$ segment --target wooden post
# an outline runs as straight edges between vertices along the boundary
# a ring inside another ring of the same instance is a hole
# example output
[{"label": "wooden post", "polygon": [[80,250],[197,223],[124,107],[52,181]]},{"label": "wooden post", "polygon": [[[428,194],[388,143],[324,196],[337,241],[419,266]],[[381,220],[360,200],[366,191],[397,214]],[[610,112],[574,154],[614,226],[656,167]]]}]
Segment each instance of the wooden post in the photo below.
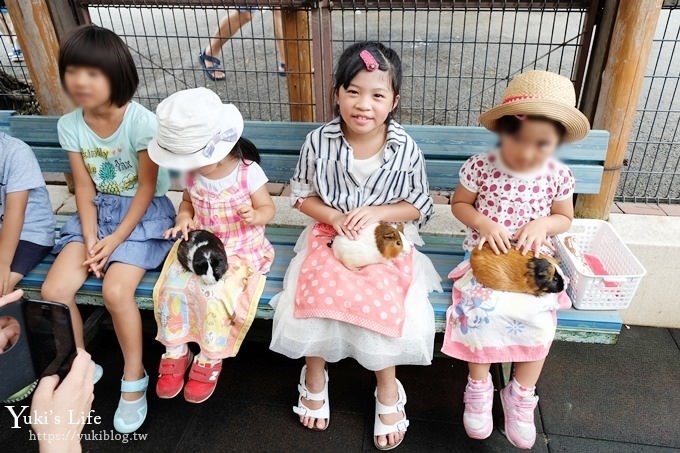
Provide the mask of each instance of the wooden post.
[{"label": "wooden post", "polygon": [[291,121],[309,122],[314,120],[314,101],[310,36],[309,15],[308,10],[297,10],[288,8],[282,10],[283,30],[285,45],[288,92]]},{"label": "wooden post", "polygon": [[[9,14],[14,25],[19,43],[24,55],[31,78],[32,84],[43,115],[61,115],[71,110],[73,105],[61,86],[58,67],[59,43],[58,37],[47,5],[46,0],[6,0]],[[71,173],[65,173],[64,177],[70,192],[74,192],[73,179]]]},{"label": "wooden post", "polygon": [[18,40],[24,55],[34,89],[43,114],[48,115],[60,115],[72,109],[72,103],[61,87],[58,66],[59,44],[47,5],[45,0],[6,0],[9,13],[17,34]]},{"label": "wooden post", "polygon": [[320,0],[318,4],[317,8],[312,10],[311,30],[312,42],[312,53],[314,64],[313,74],[315,99],[318,101],[315,104],[315,121],[330,121],[334,116],[334,110],[335,104],[333,96],[331,95],[333,84],[333,58],[330,15],[330,0]]},{"label": "wooden post", "polygon": [[663,0],[621,0],[617,14],[607,60],[603,74],[597,105],[592,126],[596,129],[605,129],[611,132],[601,187],[599,195],[579,195],[576,204],[576,215],[580,217],[607,219],[617,187],[635,115],[642,83],[647,69],[648,59]]},{"label": "wooden post", "polygon": [[589,58],[589,62],[583,86],[580,103],[580,109],[592,123],[597,105],[598,97],[601,85],[602,76],[611,44],[611,39],[620,0],[603,0],[598,14],[600,15],[595,34]]},{"label": "wooden post", "polygon": [[76,7],[73,1],[69,0],[46,0],[46,2],[52,18],[52,22],[59,42],[63,42],[70,32],[83,23],[89,23],[89,15],[87,15],[87,8],[80,7]]}]

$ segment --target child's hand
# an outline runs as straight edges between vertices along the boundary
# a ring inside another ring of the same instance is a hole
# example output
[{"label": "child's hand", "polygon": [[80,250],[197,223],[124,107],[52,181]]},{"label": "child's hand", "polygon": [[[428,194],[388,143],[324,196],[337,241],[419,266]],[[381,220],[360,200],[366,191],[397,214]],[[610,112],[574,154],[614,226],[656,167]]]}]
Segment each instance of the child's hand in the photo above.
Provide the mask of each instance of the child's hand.
[{"label": "child's hand", "polygon": [[510,241],[511,237],[507,229],[492,220],[485,217],[483,222],[478,229],[478,231],[481,237],[478,247],[480,251],[485,243],[488,243],[493,251],[498,255],[501,253],[507,254],[511,247]]},{"label": "child's hand", "polygon": [[[88,260],[94,256],[91,251],[96,243],[97,243],[98,239],[97,237],[85,237],[84,240],[85,249],[85,253],[84,262],[88,261]],[[90,272],[94,274],[96,278],[100,278],[101,274],[95,269],[95,265],[88,265],[82,264],[88,268],[88,272]]]},{"label": "child's hand", "polygon": [[545,217],[531,221],[523,226],[514,234],[513,238],[516,242],[517,249],[521,251],[524,256],[528,251],[532,250],[538,258],[541,249],[544,245],[553,250],[555,249],[547,235],[547,227],[545,223]]},{"label": "child's hand", "polygon": [[10,282],[11,268],[9,263],[0,263],[0,297],[5,295],[13,288],[10,288]]},{"label": "child's hand", "polygon": [[347,227],[346,225],[347,215],[337,211],[335,215],[331,218],[331,225],[340,236],[345,236],[353,240],[354,240],[358,237],[358,233],[354,230]]},{"label": "child's hand", "polygon": [[97,278],[101,278],[103,275],[103,269],[111,255],[122,242],[115,234],[111,234],[96,242],[88,251],[90,258],[86,260],[83,264],[91,269]]},{"label": "child's hand", "polygon": [[358,232],[366,226],[371,224],[380,222],[382,220],[379,215],[379,209],[374,206],[364,206],[350,211],[346,215],[344,226],[349,229]]},{"label": "child's hand", "polygon": [[252,225],[256,224],[257,215],[257,211],[250,205],[244,204],[239,207],[237,211],[240,217],[242,222],[248,225]]},{"label": "child's hand", "polygon": [[178,216],[176,220],[176,225],[172,228],[165,231],[164,236],[165,239],[175,238],[180,233],[181,233],[183,240],[187,242],[189,232],[194,230],[197,227],[193,219],[187,216]]}]

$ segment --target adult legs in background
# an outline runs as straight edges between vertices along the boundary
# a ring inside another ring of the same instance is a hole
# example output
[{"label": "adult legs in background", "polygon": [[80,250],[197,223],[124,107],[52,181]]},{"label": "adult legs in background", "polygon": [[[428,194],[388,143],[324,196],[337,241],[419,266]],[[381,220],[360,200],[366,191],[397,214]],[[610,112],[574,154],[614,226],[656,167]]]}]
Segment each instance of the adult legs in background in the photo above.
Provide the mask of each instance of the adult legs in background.
[{"label": "adult legs in background", "polygon": [[[208,46],[203,52],[204,57],[201,62],[208,70],[218,65],[212,58],[218,58],[225,43],[230,39],[246,24],[252,20],[252,15],[251,11],[244,9],[235,9],[228,12],[220,21],[217,29],[213,35]],[[278,63],[277,64],[277,69],[280,75],[285,75],[286,64],[282,14],[281,10],[275,8],[272,12]],[[211,72],[213,80],[223,80],[226,76],[225,72],[221,70],[215,70]]]},{"label": "adult legs in background", "polygon": [[273,22],[277,54],[278,59],[277,68],[279,75],[285,76],[286,72],[286,56],[285,47],[283,22],[281,10],[273,10]]},{"label": "adult legs in background", "polygon": [[[208,57],[218,58],[223,45],[244,25],[252,20],[252,13],[247,10],[235,9],[229,11],[227,15],[223,17],[219,20],[218,28],[211,38],[209,45],[204,51],[204,55]],[[212,72],[214,80],[223,80],[227,75],[222,71],[216,70]],[[209,58],[202,62],[208,70],[217,64]]]}]

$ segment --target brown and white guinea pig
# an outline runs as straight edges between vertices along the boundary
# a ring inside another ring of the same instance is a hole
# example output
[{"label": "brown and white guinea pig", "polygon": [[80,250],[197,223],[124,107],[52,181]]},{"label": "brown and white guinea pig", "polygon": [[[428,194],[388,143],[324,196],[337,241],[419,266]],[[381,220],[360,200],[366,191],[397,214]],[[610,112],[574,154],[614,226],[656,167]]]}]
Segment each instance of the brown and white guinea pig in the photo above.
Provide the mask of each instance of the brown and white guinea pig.
[{"label": "brown and white guinea pig", "polygon": [[223,277],[228,268],[227,256],[225,250],[224,245],[220,239],[212,233],[206,230],[196,230],[189,232],[187,241],[182,240],[177,251],[177,256],[180,263],[186,270],[200,276],[204,283],[208,285],[213,285]]},{"label": "brown and white guinea pig", "polygon": [[550,293],[558,293],[565,289],[565,281],[558,268],[558,263],[555,258],[544,255],[537,259],[531,251],[524,255],[518,250],[513,248],[506,254],[496,255],[487,243],[480,250],[476,249],[472,251],[470,261],[474,277],[482,284],[488,288],[501,291],[515,292],[532,294],[538,296]]},{"label": "brown and white guinea pig", "polygon": [[397,227],[382,222],[366,226],[360,231],[357,239],[353,240],[344,236],[336,236],[331,245],[334,255],[344,266],[351,270],[357,270],[367,265],[386,262],[410,250],[410,244],[403,234],[403,227]]}]

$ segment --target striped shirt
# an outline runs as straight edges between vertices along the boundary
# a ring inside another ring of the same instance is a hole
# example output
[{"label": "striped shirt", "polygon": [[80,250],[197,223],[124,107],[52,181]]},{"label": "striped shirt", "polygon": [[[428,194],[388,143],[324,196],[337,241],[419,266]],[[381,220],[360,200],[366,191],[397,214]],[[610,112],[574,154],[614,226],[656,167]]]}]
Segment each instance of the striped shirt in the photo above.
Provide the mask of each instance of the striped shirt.
[{"label": "striped shirt", "polygon": [[407,201],[420,211],[419,225],[422,226],[433,214],[433,201],[430,195],[423,154],[414,141],[396,121],[391,120],[388,126],[383,161],[380,167],[362,184],[357,179],[352,170],[355,161],[351,147],[344,137],[339,117],[307,134],[291,183],[291,198],[293,205],[300,198],[319,196],[325,204],[344,213],[363,206],[373,206],[397,203],[401,201]]}]

